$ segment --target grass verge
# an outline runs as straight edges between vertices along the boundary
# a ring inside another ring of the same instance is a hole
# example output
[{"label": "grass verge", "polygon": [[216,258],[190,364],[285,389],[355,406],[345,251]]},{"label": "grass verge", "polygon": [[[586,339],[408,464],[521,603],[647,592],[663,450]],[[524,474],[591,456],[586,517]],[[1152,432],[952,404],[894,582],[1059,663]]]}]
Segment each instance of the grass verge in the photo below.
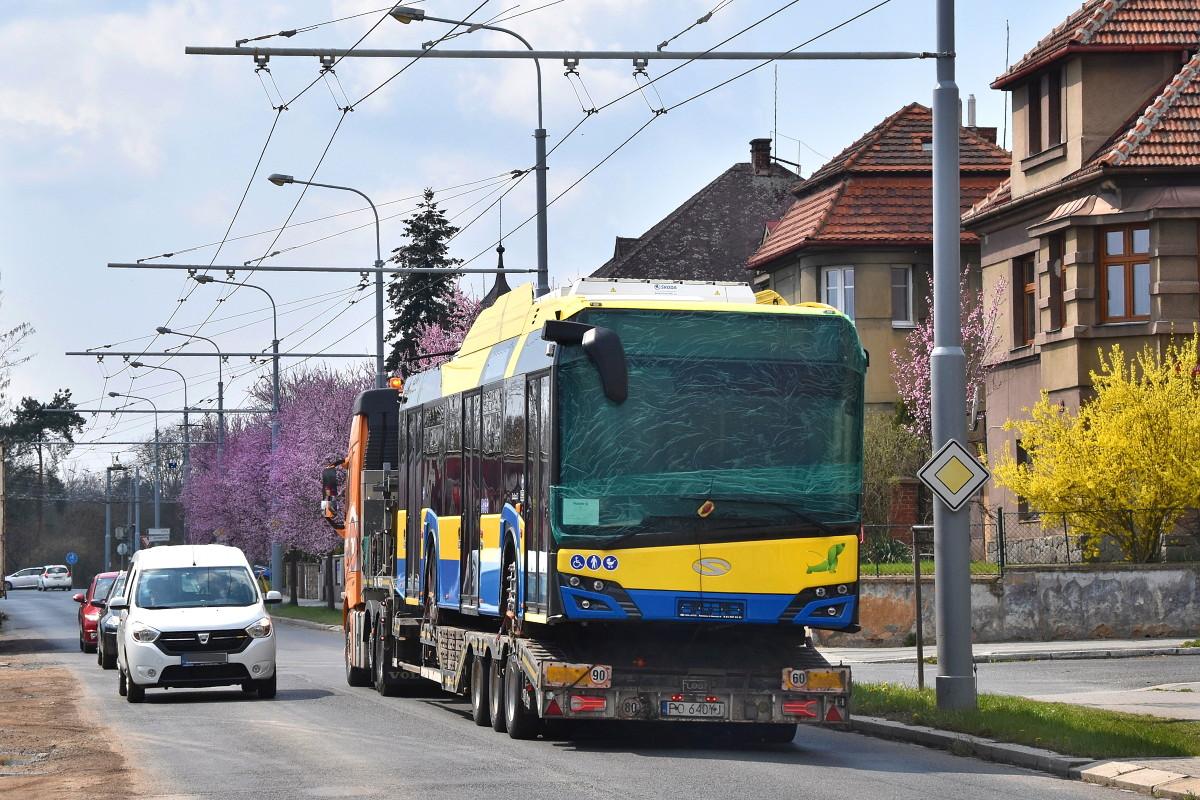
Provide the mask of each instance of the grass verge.
[{"label": "grass verge", "polygon": [[[860,571],[863,576],[880,576],[913,575],[913,565],[911,561],[897,562],[878,563],[864,562],[861,566]],[[982,561],[972,561],[970,567],[970,574],[975,575],[997,575],[1001,572],[998,564]],[[922,576],[927,577],[933,577],[935,568],[933,560],[921,560]]]},{"label": "grass verge", "polygon": [[1069,704],[1041,702],[1013,696],[980,694],[978,712],[949,712],[937,710],[935,692],[883,683],[856,683],[853,688],[852,713],[880,717],[905,723],[970,734],[1005,742],[1045,748],[1062,754],[1096,758],[1168,756],[1200,756],[1200,722],[1169,720],[1157,717],[1109,711]]},{"label": "grass verge", "polygon": [[275,617],[283,617],[310,621],[324,624],[342,626],[342,613],[340,609],[329,610],[324,606],[293,606],[285,602],[274,606],[270,608],[270,614]]},{"label": "grass verge", "polygon": [[1187,648],[1200,648],[1200,638],[1192,640],[1186,641],[1182,644],[1182,647]]}]

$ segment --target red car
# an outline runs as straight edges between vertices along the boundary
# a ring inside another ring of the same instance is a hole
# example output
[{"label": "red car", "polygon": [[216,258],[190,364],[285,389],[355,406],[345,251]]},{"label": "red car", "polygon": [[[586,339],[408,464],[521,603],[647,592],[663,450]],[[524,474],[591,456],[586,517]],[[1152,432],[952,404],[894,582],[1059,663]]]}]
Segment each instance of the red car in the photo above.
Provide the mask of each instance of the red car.
[{"label": "red car", "polygon": [[74,594],[73,600],[81,605],[78,614],[79,634],[79,646],[82,651],[90,653],[97,651],[98,621],[103,612],[103,604],[119,572],[104,572],[94,576],[86,592]]}]

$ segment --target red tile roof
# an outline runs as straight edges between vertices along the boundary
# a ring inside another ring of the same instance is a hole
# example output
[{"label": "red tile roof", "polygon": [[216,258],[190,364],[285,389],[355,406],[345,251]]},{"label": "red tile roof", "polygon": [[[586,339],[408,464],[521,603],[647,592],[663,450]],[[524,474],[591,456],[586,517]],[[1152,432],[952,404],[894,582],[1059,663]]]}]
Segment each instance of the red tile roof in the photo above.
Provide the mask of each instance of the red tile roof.
[{"label": "red tile roof", "polygon": [[[932,152],[925,147],[932,139],[932,109],[918,103],[912,103],[889,116],[827,163],[800,185],[800,188],[817,185],[845,171],[864,172],[924,171],[932,168]],[[1011,155],[976,130],[963,128],[960,140],[960,163],[963,171],[1008,169]]]},{"label": "red tile roof", "polygon": [[[932,153],[923,146],[932,138],[932,111],[915,102],[894,113],[792,190],[798,198],[777,225],[769,228],[764,242],[748,261],[747,268],[760,268],[801,248],[812,246],[927,245],[932,242]],[[964,128],[960,130],[963,210],[982,198],[1008,175],[1011,155],[975,130]],[[964,233],[963,242],[975,242],[974,234]]]},{"label": "red tile roof", "polygon": [[[923,246],[932,245],[932,176],[906,176],[864,175],[844,179],[797,201],[747,264],[748,268],[760,268],[770,262],[804,247],[882,245]],[[963,176],[961,184],[962,199],[961,210],[966,210],[995,187],[997,179],[991,176]],[[962,241],[969,244],[978,240],[974,233],[962,232]]]},{"label": "red tile roof", "polygon": [[[1051,194],[1057,189],[1099,175],[1103,172],[1131,168],[1150,169],[1193,170],[1200,169],[1200,53],[1197,53],[1160,90],[1143,111],[1120,128],[1083,167],[1057,183],[1015,199],[1021,201]],[[1014,202],[1009,181],[1005,181],[1001,186],[967,211],[962,220],[968,223]]]},{"label": "red tile roof", "polygon": [[1092,162],[1107,167],[1200,167],[1200,54],[1192,57],[1132,125],[1099,151]]},{"label": "red tile roof", "polygon": [[1026,76],[1073,52],[1114,50],[1125,51],[1185,50],[1192,54],[1200,45],[1200,4],[1193,0],[1088,0],[1083,5],[991,84],[994,89],[1008,88]]}]

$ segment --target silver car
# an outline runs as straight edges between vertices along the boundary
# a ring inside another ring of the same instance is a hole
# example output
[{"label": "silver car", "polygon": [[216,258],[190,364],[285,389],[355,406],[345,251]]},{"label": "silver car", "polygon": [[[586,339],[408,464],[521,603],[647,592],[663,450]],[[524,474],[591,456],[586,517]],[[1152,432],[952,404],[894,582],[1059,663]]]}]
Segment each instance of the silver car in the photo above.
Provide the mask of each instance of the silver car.
[{"label": "silver car", "polygon": [[37,588],[38,584],[38,580],[45,568],[40,566],[19,570],[9,575],[5,576],[4,580],[6,592],[15,589]]}]

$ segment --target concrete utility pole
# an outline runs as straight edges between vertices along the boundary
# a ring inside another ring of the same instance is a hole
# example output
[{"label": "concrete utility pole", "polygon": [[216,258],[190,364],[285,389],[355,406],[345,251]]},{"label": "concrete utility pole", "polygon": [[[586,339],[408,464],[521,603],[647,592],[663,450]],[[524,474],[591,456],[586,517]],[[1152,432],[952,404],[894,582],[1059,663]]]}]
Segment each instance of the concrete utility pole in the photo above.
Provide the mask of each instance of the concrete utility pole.
[{"label": "concrete utility pole", "polygon": [[136,553],[140,548],[141,517],[140,498],[140,467],[135,466],[134,470],[133,485],[133,493],[134,513],[132,539],[129,550],[130,553]]},{"label": "concrete utility pole", "polygon": [[174,330],[160,325],[155,331],[161,335],[175,335],[190,339],[197,339],[205,341],[212,345],[215,349],[218,361],[218,381],[217,400],[218,404],[217,453],[218,465],[221,461],[223,454],[225,425],[224,420],[224,401],[223,362],[226,357],[221,351],[219,345],[212,339],[193,333],[188,333]]},{"label": "concrete utility pole", "polygon": [[375,204],[366,194],[359,190],[351,187],[300,180],[288,175],[276,173],[268,177],[269,182],[277,186],[283,186],[287,184],[297,184],[352,192],[363,198],[369,205],[374,215],[376,246],[376,259],[374,264],[375,276],[375,296],[376,314],[375,321],[376,343],[376,388],[382,388],[387,384],[384,365],[384,312],[383,263],[381,255],[381,237],[379,216]]},{"label": "concrete utility pole", "polygon": [[157,528],[161,527],[161,467],[160,444],[160,434],[157,405],[149,398],[113,392],[108,392],[109,396],[113,398],[124,398],[143,401],[151,405],[154,410],[155,424],[154,437],[154,487],[153,491],[154,527]]},{"label": "concrete utility pole", "polygon": [[190,428],[189,419],[188,388],[187,380],[181,371],[165,366],[151,365],[137,360],[129,362],[130,367],[174,372],[183,383],[183,444],[184,448],[183,459],[183,474],[187,476],[190,465]]},{"label": "concrete utility pole", "polygon": [[[937,47],[937,82],[933,99],[933,227],[934,347],[931,359],[932,447],[935,453],[950,439],[966,444],[965,372],[966,360],[962,345],[960,313],[961,227],[959,138],[960,118],[959,92],[955,79],[955,0],[936,0]],[[936,692],[939,709],[974,710],[978,705],[972,668],[969,509],[952,510],[938,499],[934,501],[937,662]]]},{"label": "concrete utility pole", "polygon": [[113,471],[125,471],[126,467],[115,461],[113,465],[106,467],[105,521],[104,552],[104,571],[111,571],[112,533],[112,520],[111,497]]},{"label": "concrete utility pole", "polygon": [[[549,293],[548,274],[547,180],[546,145],[547,132],[544,128],[542,74],[539,61],[534,59],[537,87],[537,123],[533,136],[535,140],[535,154],[537,249],[537,280],[535,297]],[[426,20],[467,28],[468,32],[487,30],[503,33],[515,38],[531,52],[535,49],[524,37],[512,30],[499,26],[430,16],[422,9],[400,6],[396,6],[390,13],[394,18],[403,23]]]}]

